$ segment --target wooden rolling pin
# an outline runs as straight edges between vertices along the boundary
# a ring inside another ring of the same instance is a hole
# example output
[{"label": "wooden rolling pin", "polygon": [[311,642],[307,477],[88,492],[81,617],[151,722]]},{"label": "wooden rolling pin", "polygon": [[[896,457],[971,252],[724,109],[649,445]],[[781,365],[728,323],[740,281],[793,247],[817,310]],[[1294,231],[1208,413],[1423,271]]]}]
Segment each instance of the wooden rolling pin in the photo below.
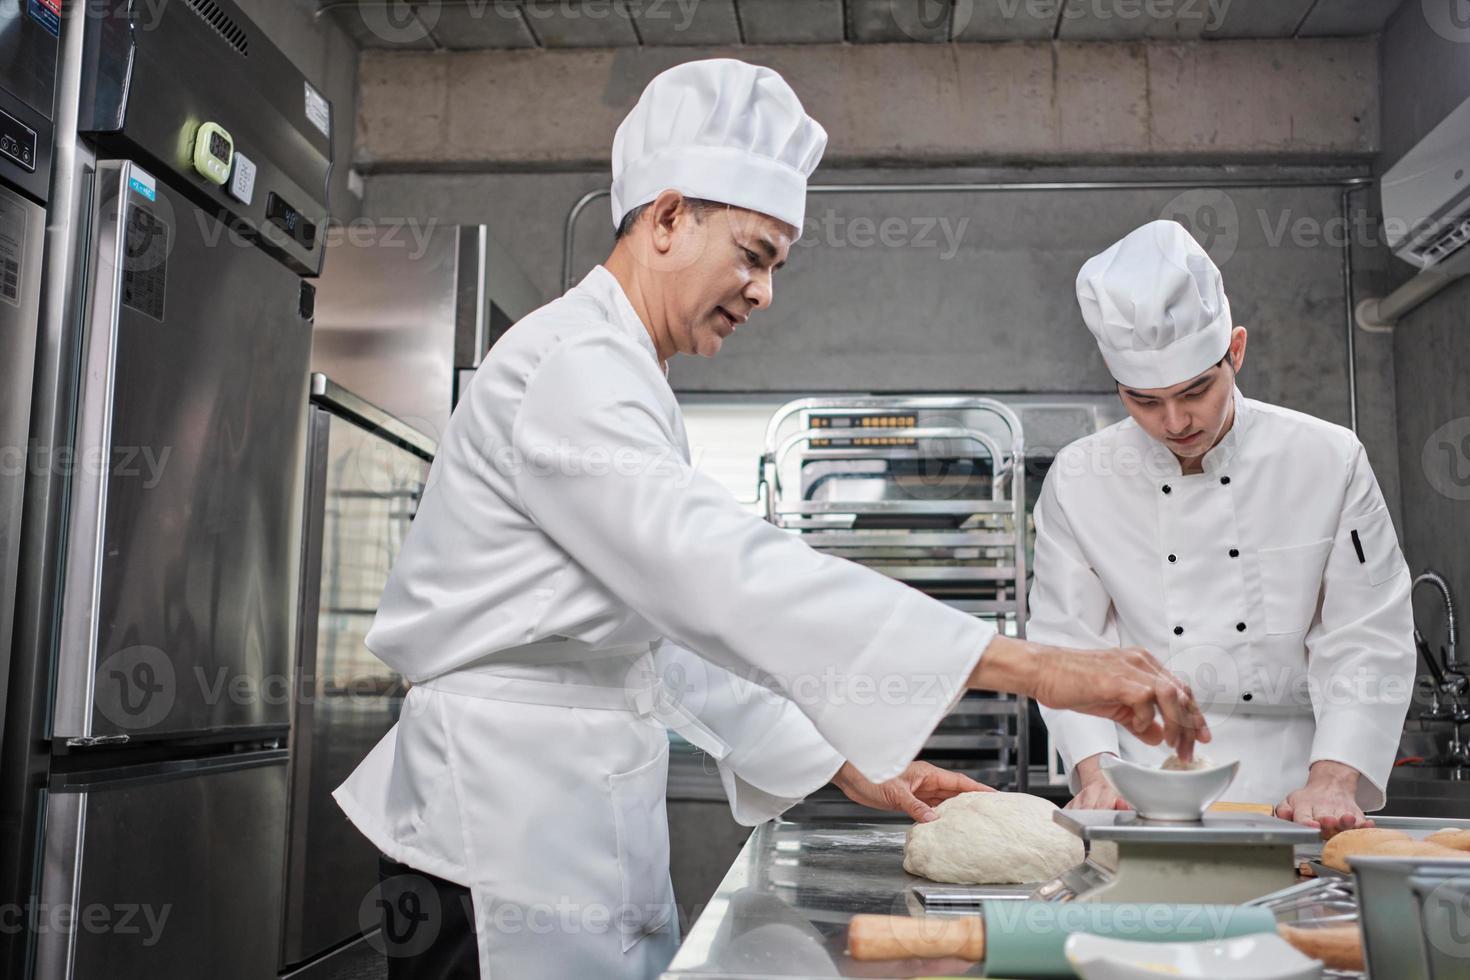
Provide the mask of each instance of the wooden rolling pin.
[{"label": "wooden rolling pin", "polygon": [[[986,947],[984,919],[978,916],[941,916],[911,917],[857,914],[850,922],[848,944],[850,956],[859,961],[954,957],[978,962],[984,959]],[[1304,928],[1281,924],[1277,931],[1291,945],[1309,957],[1320,960],[1329,968],[1362,971],[1364,966],[1361,938],[1357,925],[1316,928]]]}]

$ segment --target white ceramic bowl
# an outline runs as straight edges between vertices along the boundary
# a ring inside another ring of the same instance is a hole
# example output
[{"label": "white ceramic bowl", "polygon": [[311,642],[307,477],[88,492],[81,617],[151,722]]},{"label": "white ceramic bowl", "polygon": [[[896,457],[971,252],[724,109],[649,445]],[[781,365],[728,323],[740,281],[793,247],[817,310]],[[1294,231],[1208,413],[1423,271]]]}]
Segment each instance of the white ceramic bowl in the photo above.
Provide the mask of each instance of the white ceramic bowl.
[{"label": "white ceramic bowl", "polygon": [[1236,761],[1206,769],[1190,770],[1164,770],[1143,766],[1105,754],[1100,761],[1100,768],[1118,793],[1140,816],[1150,819],[1174,821],[1199,821],[1208,807],[1223,796],[1235,777],[1240,764]]},{"label": "white ceramic bowl", "polygon": [[1166,977],[1175,980],[1321,980],[1324,964],[1302,954],[1277,934],[1265,933],[1222,940],[1195,942],[1146,942],[1075,933],[1068,938],[1064,950],[1069,963],[1082,980],[1155,980]]}]

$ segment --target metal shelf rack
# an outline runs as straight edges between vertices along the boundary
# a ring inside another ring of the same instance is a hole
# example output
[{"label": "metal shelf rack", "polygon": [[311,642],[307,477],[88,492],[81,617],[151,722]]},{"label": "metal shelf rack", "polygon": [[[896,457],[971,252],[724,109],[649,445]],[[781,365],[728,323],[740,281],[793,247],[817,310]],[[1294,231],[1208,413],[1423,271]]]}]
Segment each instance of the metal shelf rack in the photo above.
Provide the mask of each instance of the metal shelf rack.
[{"label": "metal shelf rack", "polygon": [[[863,564],[967,613],[993,621],[1004,634],[1023,637],[1026,618],[1027,513],[1025,495],[1025,437],[1019,415],[1002,402],[985,396],[813,396],[786,403],[771,417],[759,466],[758,499],[766,518],[820,551]],[[1026,698],[970,691],[926,743],[920,758],[960,770],[997,788],[1027,791],[1029,705]]]}]

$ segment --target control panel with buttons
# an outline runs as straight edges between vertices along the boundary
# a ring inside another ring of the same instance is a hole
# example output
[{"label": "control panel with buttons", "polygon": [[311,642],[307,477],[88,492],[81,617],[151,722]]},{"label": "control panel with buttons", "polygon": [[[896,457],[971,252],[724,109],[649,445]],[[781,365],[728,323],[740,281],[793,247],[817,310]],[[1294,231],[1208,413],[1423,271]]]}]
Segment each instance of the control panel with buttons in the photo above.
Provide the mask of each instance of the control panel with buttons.
[{"label": "control panel with buttons", "polygon": [[30,172],[34,172],[36,168],[37,140],[36,132],[7,113],[0,109],[0,153]]}]

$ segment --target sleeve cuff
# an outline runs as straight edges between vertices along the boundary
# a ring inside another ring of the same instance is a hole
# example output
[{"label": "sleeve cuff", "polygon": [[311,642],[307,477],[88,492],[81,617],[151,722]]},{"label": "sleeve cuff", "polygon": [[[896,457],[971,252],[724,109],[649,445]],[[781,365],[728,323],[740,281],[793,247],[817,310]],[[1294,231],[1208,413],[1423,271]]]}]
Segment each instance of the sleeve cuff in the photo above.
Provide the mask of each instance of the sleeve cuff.
[{"label": "sleeve cuff", "polygon": [[835,757],[829,771],[807,791],[793,796],[786,796],[769,793],[745,780],[729,766],[723,763],[719,764],[719,771],[733,817],[740,825],[752,827],[776,818],[832,779],[845,760]]},{"label": "sleeve cuff", "polygon": [[1082,788],[1076,770],[1076,763],[1103,752],[1120,755],[1117,724],[1107,719],[1084,715],[1070,711],[1062,711],[1043,707],[1041,711],[1049,732],[1067,771],[1070,791],[1075,794]]},{"label": "sleeve cuff", "polygon": [[718,763],[719,773],[734,819],[744,826],[754,826],[777,817],[829,782],[844,763],[844,758],[826,742],[810,720],[791,701],[782,701],[780,715],[773,719],[759,739],[748,745],[740,747]]},{"label": "sleeve cuff", "polygon": [[1365,725],[1361,717],[1348,715],[1338,716],[1329,715],[1318,720],[1308,765],[1321,761],[1339,762],[1358,771],[1360,775],[1355,801],[1366,812],[1378,810],[1385,806],[1387,785],[1397,750],[1398,732],[1388,735],[1371,725]]}]

